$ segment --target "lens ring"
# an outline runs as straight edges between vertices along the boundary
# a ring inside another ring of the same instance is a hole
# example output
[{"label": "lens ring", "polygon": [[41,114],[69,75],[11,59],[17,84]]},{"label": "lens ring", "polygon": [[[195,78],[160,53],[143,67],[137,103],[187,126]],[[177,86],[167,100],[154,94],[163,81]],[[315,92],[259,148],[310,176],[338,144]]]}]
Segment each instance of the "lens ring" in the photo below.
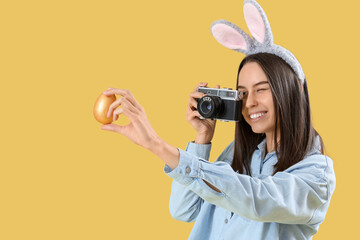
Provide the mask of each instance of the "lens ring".
[{"label": "lens ring", "polygon": [[200,111],[204,114],[206,115],[210,113],[213,108],[213,106],[212,101],[202,101],[200,105]]},{"label": "lens ring", "polygon": [[197,109],[200,114],[201,115],[206,118],[216,118],[217,115],[221,110],[222,101],[220,97],[214,96],[205,96],[198,100],[198,102]]}]

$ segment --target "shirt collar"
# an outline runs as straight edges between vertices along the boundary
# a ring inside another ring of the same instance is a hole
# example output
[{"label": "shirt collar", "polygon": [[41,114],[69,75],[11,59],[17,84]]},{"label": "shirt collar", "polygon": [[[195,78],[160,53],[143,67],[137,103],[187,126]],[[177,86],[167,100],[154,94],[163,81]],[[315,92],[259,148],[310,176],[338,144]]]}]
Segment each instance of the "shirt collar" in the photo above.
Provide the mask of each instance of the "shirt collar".
[{"label": "shirt collar", "polygon": [[[257,147],[260,151],[262,160],[263,159],[265,159],[266,153],[267,152],[266,147],[266,136],[257,146]],[[271,151],[273,152],[267,153],[267,154],[269,157],[275,154],[275,151]]]},{"label": "shirt collar", "polygon": [[261,151],[265,151],[266,143],[266,136],[257,146],[257,148]]},{"label": "shirt collar", "polygon": [[[311,155],[316,153],[320,153],[321,151],[321,144],[320,137],[318,136],[316,136],[314,145],[313,148],[305,155]],[[265,157],[266,149],[266,136],[257,146],[257,147],[260,151],[263,158]],[[273,154],[276,152],[274,151],[269,153],[267,154]]]}]

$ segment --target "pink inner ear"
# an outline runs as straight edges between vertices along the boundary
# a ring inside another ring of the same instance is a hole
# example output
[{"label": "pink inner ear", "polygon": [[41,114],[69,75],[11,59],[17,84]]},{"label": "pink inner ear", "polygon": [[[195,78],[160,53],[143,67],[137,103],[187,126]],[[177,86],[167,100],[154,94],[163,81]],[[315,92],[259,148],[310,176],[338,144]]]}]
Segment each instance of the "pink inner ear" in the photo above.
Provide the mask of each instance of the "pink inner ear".
[{"label": "pink inner ear", "polygon": [[227,25],[223,24],[217,24],[212,27],[212,33],[216,40],[224,46],[230,49],[238,49],[247,50],[247,46],[246,42],[244,38],[241,34],[231,27]]},{"label": "pink inner ear", "polygon": [[250,31],[252,36],[259,42],[262,43],[264,42],[265,34],[265,25],[260,13],[258,9],[253,5],[249,3],[248,3],[244,5],[244,16],[248,27]]}]

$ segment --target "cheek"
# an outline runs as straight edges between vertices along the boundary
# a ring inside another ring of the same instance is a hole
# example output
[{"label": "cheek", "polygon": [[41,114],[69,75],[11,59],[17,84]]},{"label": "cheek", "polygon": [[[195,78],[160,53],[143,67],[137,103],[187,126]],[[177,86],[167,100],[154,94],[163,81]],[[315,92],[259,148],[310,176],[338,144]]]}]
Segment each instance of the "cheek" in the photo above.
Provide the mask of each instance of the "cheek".
[{"label": "cheek", "polygon": [[271,125],[274,125],[275,127],[275,122],[276,118],[275,109],[273,105],[270,105],[268,109],[269,117],[269,119],[271,123]]},{"label": "cheek", "polygon": [[273,100],[272,96],[270,95],[268,95],[268,97],[267,95],[265,99],[264,97],[263,105],[266,106],[266,107],[268,111],[269,113],[270,111],[271,115],[273,115],[275,111]]},{"label": "cheek", "polygon": [[247,116],[247,111],[245,106],[245,102],[243,102],[241,112],[244,118],[245,117]]},{"label": "cheek", "polygon": [[242,112],[245,112],[246,108],[246,100],[242,100],[241,103],[242,101]]}]

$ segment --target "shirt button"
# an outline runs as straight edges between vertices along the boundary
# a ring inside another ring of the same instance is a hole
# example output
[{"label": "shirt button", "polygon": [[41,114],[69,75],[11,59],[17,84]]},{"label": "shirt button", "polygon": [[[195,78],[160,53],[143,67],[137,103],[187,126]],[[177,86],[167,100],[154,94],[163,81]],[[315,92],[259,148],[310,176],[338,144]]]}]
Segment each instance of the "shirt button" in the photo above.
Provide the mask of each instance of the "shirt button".
[{"label": "shirt button", "polygon": [[226,225],[228,223],[228,219],[226,219],[224,221]]},{"label": "shirt button", "polygon": [[186,167],[185,171],[187,172],[185,173],[190,173],[191,172],[191,168],[190,167]]}]

